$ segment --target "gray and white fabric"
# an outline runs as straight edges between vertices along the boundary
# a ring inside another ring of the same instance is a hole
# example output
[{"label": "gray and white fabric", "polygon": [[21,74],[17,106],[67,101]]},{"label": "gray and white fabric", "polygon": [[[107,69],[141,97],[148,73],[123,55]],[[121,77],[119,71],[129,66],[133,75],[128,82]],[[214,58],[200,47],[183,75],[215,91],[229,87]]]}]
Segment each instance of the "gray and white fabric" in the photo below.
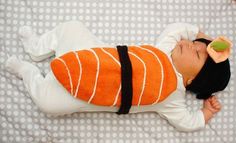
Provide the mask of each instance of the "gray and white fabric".
[{"label": "gray and white fabric", "polygon": [[[30,57],[23,49],[22,43],[20,42],[18,32],[19,27],[26,25],[32,26],[35,31],[40,34],[47,32],[60,23],[72,20],[77,20],[83,23],[100,39],[104,42],[112,45],[123,44],[129,45],[134,44],[155,44],[159,35],[169,23],[178,22],[185,22],[199,25],[203,31],[213,37],[220,35],[224,35],[228,37],[235,43],[236,25],[236,1],[230,0],[211,0],[207,1],[199,0],[114,0],[107,1],[97,0],[72,1],[46,0],[42,1],[32,0],[0,0],[0,142],[6,143],[11,142],[17,143],[40,142],[46,143],[51,142],[71,143],[72,142],[108,142],[121,143],[125,142],[166,143],[180,143],[184,142],[189,143],[232,143],[236,141],[236,130],[235,107],[236,103],[235,88],[235,66],[234,62],[236,58],[234,49],[230,58],[232,75],[230,82],[226,90],[217,94],[220,100],[223,105],[223,109],[211,120],[204,130],[190,133],[183,133],[177,131],[156,113],[142,113],[119,116],[113,113],[76,113],[69,115],[59,117],[55,117],[45,114],[38,109],[29,96],[21,80],[8,72],[4,68],[5,60],[11,55],[17,55],[17,57],[30,62],[39,67],[44,74],[49,73],[49,63],[50,59],[40,62],[33,62]],[[198,109],[203,103],[190,94],[186,96],[189,109]]]}]

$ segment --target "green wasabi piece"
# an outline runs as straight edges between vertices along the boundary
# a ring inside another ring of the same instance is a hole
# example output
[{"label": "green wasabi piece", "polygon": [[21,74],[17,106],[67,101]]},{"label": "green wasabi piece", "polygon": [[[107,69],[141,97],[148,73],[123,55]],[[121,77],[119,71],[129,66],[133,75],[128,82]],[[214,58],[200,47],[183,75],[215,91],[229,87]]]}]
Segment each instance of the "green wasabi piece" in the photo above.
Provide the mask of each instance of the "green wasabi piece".
[{"label": "green wasabi piece", "polygon": [[217,51],[223,51],[229,47],[229,44],[227,42],[219,41],[213,41],[211,44],[211,48],[212,46],[214,50]]}]

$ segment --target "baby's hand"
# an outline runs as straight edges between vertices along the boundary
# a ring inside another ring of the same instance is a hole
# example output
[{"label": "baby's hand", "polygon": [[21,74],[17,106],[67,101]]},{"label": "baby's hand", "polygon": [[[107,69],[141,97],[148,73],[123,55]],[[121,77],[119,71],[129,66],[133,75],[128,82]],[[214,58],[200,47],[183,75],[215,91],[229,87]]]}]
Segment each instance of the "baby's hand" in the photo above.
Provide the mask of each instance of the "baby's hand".
[{"label": "baby's hand", "polygon": [[205,108],[212,112],[212,114],[214,114],[220,111],[221,109],[221,105],[218,99],[214,96],[211,97],[206,100],[204,100],[204,108]]}]

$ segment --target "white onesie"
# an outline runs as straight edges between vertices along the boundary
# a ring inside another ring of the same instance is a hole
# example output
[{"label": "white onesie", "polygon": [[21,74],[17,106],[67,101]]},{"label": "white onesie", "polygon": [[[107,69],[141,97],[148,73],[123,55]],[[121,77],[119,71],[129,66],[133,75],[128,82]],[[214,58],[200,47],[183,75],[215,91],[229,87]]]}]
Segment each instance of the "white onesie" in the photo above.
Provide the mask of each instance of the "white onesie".
[{"label": "white onesie", "polygon": [[[97,112],[101,111],[106,112],[117,112],[119,107],[114,107],[98,106],[90,104],[81,100],[76,99],[68,93],[60,83],[56,79],[51,70],[44,79],[37,67],[29,63],[22,61],[22,67],[19,71],[23,79],[23,81],[33,100],[41,110],[47,113],[58,115],[69,114],[75,112]],[[74,51],[85,48],[100,47],[113,47],[99,41],[81,22],[67,22],[59,25],[52,30],[40,36],[37,45],[33,47],[25,47],[25,50],[37,61],[37,57],[41,60],[55,53],[57,57],[62,55],[70,51]],[[177,90],[173,92],[170,96],[163,101],[154,105],[140,106],[132,106],[130,112],[131,113],[146,112],[157,112],[162,117],[168,120],[170,124],[174,126],[177,130],[184,131],[192,131],[204,128],[205,122],[203,113],[200,109],[196,111],[188,111],[185,96],[185,89],[182,77],[176,70],[178,83],[177,86]],[[175,23],[169,25],[158,38],[155,46],[159,48],[167,54],[171,62],[171,52],[177,43],[182,38],[192,40],[194,40],[200,29],[196,26],[185,23]]]}]

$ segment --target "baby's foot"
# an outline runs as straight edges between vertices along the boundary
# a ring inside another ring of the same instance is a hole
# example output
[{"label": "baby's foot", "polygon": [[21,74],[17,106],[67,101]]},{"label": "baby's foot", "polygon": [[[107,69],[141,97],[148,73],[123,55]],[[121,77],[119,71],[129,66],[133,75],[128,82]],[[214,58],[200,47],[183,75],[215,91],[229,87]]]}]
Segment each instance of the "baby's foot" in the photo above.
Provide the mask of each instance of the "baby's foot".
[{"label": "baby's foot", "polygon": [[24,49],[27,53],[31,53],[32,50],[37,46],[39,39],[39,37],[33,29],[29,26],[22,26],[21,28],[20,26],[19,32],[20,38],[23,44],[24,48]]},{"label": "baby's foot", "polygon": [[21,79],[22,79],[22,77],[20,73],[20,69],[23,67],[21,67],[22,65],[22,61],[20,60],[15,56],[10,56],[12,57],[8,58],[5,64],[5,66],[7,70],[8,71],[13,74],[14,74]]}]

